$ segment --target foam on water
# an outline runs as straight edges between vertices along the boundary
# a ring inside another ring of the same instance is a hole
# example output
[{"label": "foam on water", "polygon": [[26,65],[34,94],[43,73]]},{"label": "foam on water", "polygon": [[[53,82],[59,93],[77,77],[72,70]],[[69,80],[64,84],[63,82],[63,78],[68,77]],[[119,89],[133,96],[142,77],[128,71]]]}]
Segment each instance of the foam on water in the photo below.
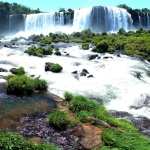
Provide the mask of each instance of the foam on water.
[{"label": "foam on water", "polygon": [[[2,48],[0,51],[0,67],[9,69],[16,66],[23,66],[28,74],[32,75],[39,76],[47,81],[49,85],[49,91],[58,95],[62,96],[65,91],[69,91],[75,93],[82,94],[88,96],[97,98],[101,98],[105,100],[107,108],[122,111],[126,111],[135,115],[141,115],[149,117],[150,115],[150,107],[146,106],[144,105],[146,97],[146,96],[150,96],[150,78],[147,73],[150,68],[150,64],[148,63],[125,56],[118,57],[113,55],[105,54],[111,58],[106,59],[102,54],[102,58],[91,61],[88,60],[87,56],[94,53],[90,51],[85,51],[81,50],[79,46],[75,45],[75,46],[60,49],[61,53],[67,52],[71,56],[56,56],[54,55],[42,58],[30,56],[24,53],[24,48],[17,49]],[[49,62],[58,63],[63,66],[63,72],[58,74],[44,71],[45,66],[45,62]],[[84,68],[88,70],[88,72],[94,76],[94,78],[81,77],[79,74]],[[138,71],[142,76],[140,80],[135,76]],[[131,106],[138,106],[143,104],[144,106],[137,109],[131,108]],[[74,71],[78,71],[79,73],[75,79],[74,75],[71,73]],[[7,62],[5,64],[2,62]]]}]

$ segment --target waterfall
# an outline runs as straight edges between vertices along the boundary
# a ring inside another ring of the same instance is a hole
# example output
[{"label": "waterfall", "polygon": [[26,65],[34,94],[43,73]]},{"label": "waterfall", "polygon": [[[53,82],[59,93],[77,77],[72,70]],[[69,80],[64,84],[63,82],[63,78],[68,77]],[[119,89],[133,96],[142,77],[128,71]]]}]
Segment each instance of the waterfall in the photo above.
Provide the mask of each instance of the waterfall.
[{"label": "waterfall", "polygon": [[148,12],[147,15],[147,28],[150,28],[150,14]]},{"label": "waterfall", "polygon": [[23,31],[25,27],[24,24],[25,24],[26,16],[27,15],[18,14],[14,14],[16,15],[9,15],[9,21],[8,19],[9,26],[9,30],[8,28],[9,32],[10,33],[12,33],[10,34],[15,33],[19,31]]},{"label": "waterfall", "polygon": [[96,6],[98,7],[93,7],[92,12],[92,19],[91,17],[92,26],[91,28],[96,31],[99,32],[116,32],[121,28],[125,29],[127,31],[132,27],[132,23],[133,23],[131,16],[125,9],[114,7],[110,7]]},{"label": "waterfall", "polygon": [[90,28],[91,22],[91,16],[92,8],[81,8],[83,9],[78,9],[74,11],[74,15],[73,26],[74,29],[79,31],[84,30]]},{"label": "waterfall", "polygon": [[24,30],[24,34],[47,34],[51,32],[62,32],[66,33],[79,32],[83,30],[90,29],[94,32],[113,32],[113,33],[117,32],[122,28],[126,31],[133,30],[131,29],[146,28],[150,28],[150,13],[139,12],[129,13],[128,13],[126,9],[116,7],[100,6],[96,6],[94,7],[84,8],[72,10],[65,10],[57,12],[41,13],[37,14],[19,15],[10,15],[7,19],[7,17],[0,16],[0,18],[4,18],[4,21],[0,23],[1,31],[1,33],[5,31],[7,33],[16,33]]},{"label": "waterfall", "polygon": [[56,21],[54,17],[54,13],[42,13],[38,14],[33,14],[27,15],[25,25],[25,32],[38,33],[47,33],[45,32],[49,31],[50,28],[55,25],[56,22],[54,21]]}]

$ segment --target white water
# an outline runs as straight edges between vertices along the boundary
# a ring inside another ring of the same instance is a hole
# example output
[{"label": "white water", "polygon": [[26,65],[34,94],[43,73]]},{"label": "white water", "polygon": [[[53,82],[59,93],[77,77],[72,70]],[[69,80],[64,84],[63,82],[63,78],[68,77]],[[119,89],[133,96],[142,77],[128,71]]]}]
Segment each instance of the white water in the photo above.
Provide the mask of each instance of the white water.
[{"label": "white water", "polygon": [[[30,14],[26,16],[25,21],[25,28],[24,32],[23,29],[20,33],[16,33],[19,35],[28,36],[34,34],[47,34],[51,32],[55,33],[56,32],[70,33],[75,32],[79,32],[86,29],[90,29],[95,32],[118,32],[119,28],[123,28],[127,31],[131,29],[132,23],[133,22],[129,13],[124,9],[119,8],[115,7],[109,7],[97,6],[99,7],[94,7],[78,9],[75,9],[74,12],[73,22],[71,24],[71,17],[66,17],[63,12],[56,13],[54,12],[46,13],[34,14]],[[67,20],[67,23],[65,23],[65,20]]]},{"label": "white water", "polygon": [[76,9],[74,15],[73,27],[75,30],[76,31],[81,31],[86,29],[90,29],[91,20],[91,16],[92,8],[84,8],[80,9]]},{"label": "white water", "polygon": [[[63,95],[64,91],[69,91],[74,93],[83,94],[87,96],[92,96],[97,98],[101,98],[105,100],[107,108],[122,111],[126,111],[135,115],[142,115],[150,118],[150,109],[148,105],[136,110],[129,107],[134,106],[139,106],[143,105],[146,95],[150,95],[150,77],[146,74],[146,70],[150,70],[150,64],[139,61],[126,56],[117,57],[117,56],[107,54],[105,55],[113,57],[108,59],[103,59],[104,56],[101,56],[102,58],[98,60],[89,61],[87,58],[89,54],[94,54],[90,51],[81,50],[78,46],[74,46],[66,48],[61,48],[62,53],[66,52],[70,54],[70,57],[66,56],[56,56],[54,55],[43,58],[29,56],[22,51],[26,48],[22,46],[18,49],[0,48],[0,67],[8,69],[18,66],[23,66],[29,75],[33,75],[40,76],[48,82],[49,86],[49,91],[61,96]],[[44,71],[45,62],[49,62],[58,63],[63,66],[63,72],[58,74]],[[95,78],[80,77],[78,74],[78,80],[73,76],[72,72],[77,70],[80,73],[83,68],[87,69]],[[141,80],[137,79],[134,75],[136,71],[141,72],[143,76]],[[5,75],[9,73],[0,73],[0,75]]]}]

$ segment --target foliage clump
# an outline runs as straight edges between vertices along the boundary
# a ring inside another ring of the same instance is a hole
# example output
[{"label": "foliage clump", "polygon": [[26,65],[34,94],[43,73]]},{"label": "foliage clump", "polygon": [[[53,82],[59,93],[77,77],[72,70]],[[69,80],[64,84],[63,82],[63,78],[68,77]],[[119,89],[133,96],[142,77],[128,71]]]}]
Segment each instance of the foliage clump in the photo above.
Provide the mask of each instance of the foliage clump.
[{"label": "foliage clump", "polygon": [[82,43],[82,49],[84,50],[88,50],[89,48],[89,44],[87,43]]},{"label": "foliage clump", "polygon": [[18,67],[20,68],[14,68],[10,69],[10,72],[16,75],[24,75],[25,73],[25,71],[23,67]]},{"label": "foliage clump", "polygon": [[50,124],[51,125],[58,129],[66,129],[67,126],[71,123],[69,119],[68,118],[68,114],[67,113],[62,111],[57,110],[49,114],[48,119],[48,120]]},{"label": "foliage clump", "polygon": [[29,142],[24,139],[21,135],[11,132],[0,132],[0,149],[3,150],[59,150],[52,144],[36,144],[36,145]]},{"label": "foliage clump", "polygon": [[26,75],[12,75],[7,78],[7,93],[10,94],[19,96],[26,95],[30,95],[36,92],[42,92],[47,90],[47,82],[44,80],[42,80],[38,78],[32,78]]},{"label": "foliage clump", "polygon": [[46,55],[52,55],[53,53],[53,48],[51,47],[46,48],[40,47],[30,46],[32,47],[30,47],[24,52],[30,55],[35,56],[42,57]]}]

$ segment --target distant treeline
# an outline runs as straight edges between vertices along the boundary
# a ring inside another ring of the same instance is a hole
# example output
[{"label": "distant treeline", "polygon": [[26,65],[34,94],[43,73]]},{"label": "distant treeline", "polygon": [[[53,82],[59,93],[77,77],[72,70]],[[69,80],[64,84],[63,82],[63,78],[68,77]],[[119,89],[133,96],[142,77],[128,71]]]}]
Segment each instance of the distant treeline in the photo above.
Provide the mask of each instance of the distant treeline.
[{"label": "distant treeline", "polygon": [[17,14],[26,14],[35,13],[39,13],[40,12],[39,8],[35,10],[33,10],[25,6],[15,3],[1,2],[0,3],[0,15],[4,15]]},{"label": "distant treeline", "polygon": [[126,9],[130,14],[137,13],[150,13],[150,9],[146,8],[138,9],[134,9],[130,7],[125,4],[120,4],[122,5],[118,5],[118,7]]}]

